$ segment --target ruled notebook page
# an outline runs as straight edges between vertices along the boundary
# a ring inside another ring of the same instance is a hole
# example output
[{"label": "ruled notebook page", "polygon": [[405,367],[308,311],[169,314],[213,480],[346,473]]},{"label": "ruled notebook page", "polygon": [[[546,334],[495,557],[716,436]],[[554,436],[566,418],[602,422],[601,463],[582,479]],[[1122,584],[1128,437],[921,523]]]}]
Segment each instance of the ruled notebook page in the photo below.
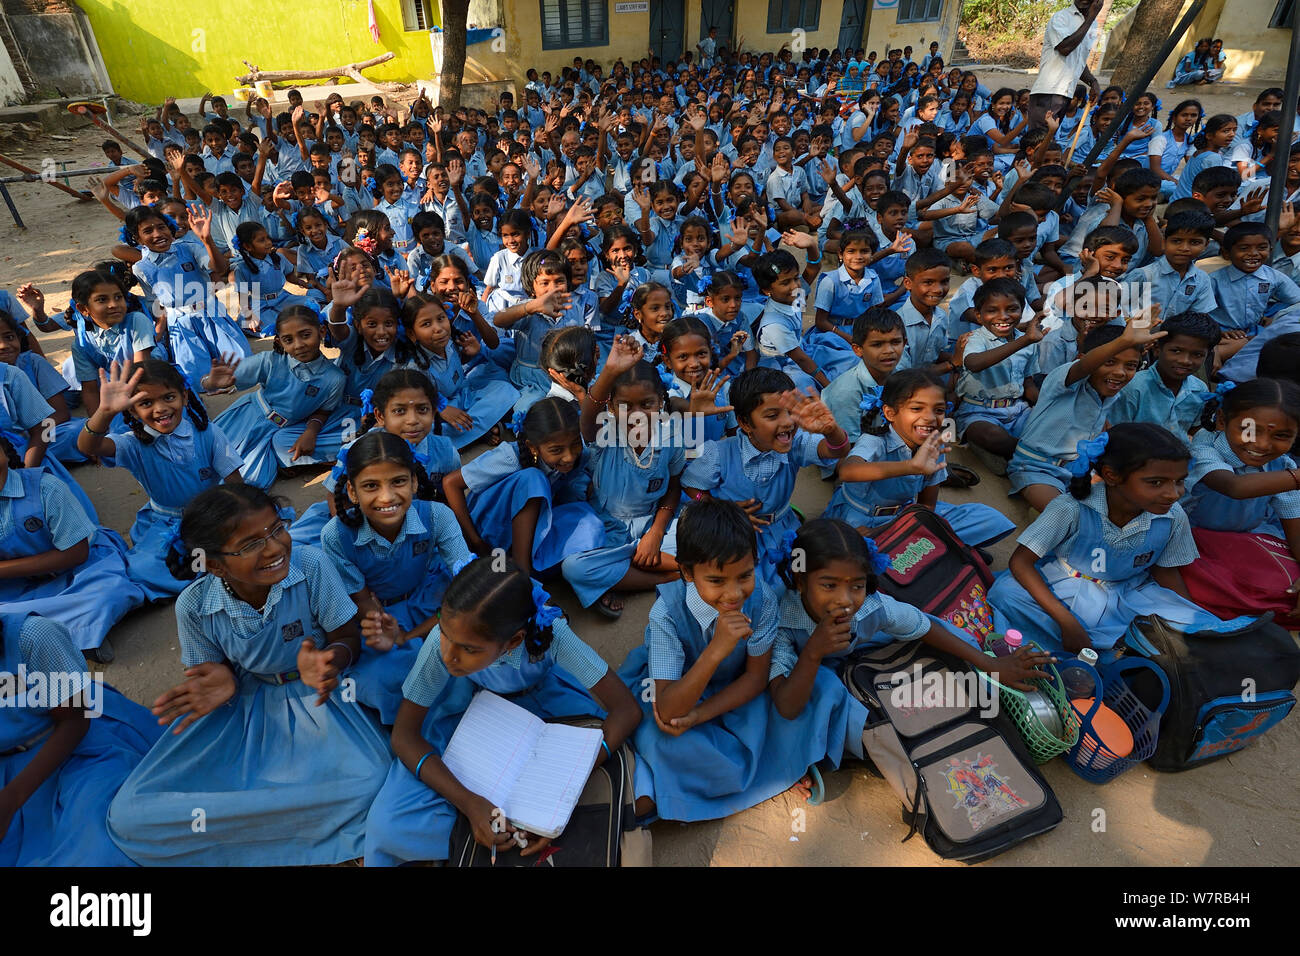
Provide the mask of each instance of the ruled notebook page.
[{"label": "ruled notebook page", "polygon": [[511,793],[545,726],[544,722],[524,709],[489,691],[482,691],[476,694],[461,719],[442,757],[443,762],[463,786],[504,810],[508,818],[514,817],[508,805]]},{"label": "ruled notebook page", "polygon": [[599,728],[583,728],[557,724],[546,724],[533,745],[531,758],[524,767],[510,794],[505,808],[510,820],[530,832],[547,837],[556,837],[566,826],[594,766],[600,750],[603,733]]}]

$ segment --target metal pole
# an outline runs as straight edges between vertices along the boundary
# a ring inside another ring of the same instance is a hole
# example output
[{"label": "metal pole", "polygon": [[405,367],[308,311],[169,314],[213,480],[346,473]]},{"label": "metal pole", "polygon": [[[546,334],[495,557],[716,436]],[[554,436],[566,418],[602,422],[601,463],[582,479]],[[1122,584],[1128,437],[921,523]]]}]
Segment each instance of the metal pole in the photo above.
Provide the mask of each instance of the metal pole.
[{"label": "metal pole", "polygon": [[[70,177],[75,177],[95,175],[104,175],[112,171],[116,167],[103,166],[74,170],[60,170],[56,178],[67,181]],[[0,184],[27,182],[36,182],[45,181],[43,174],[33,172],[10,176],[0,177]]]},{"label": "metal pole", "polygon": [[27,229],[21,218],[4,181],[0,179],[0,193],[14,220],[16,226],[21,229]]},{"label": "metal pole", "polygon": [[1291,47],[1278,136],[1276,141],[1265,222],[1272,236],[1277,236],[1282,208],[1286,195],[1286,182],[1291,143],[1295,127],[1297,102],[1300,97],[1300,2],[1292,3],[1291,34]]},{"label": "metal pole", "polygon": [[1124,122],[1130,116],[1137,96],[1148,89],[1155,75],[1204,7],[1206,0],[1196,0],[1178,23],[1166,41],[1159,54],[1133,89],[1126,92],[1126,99],[1124,104],[1082,162],[1083,166],[1088,167],[1105,146],[1115,135]]}]

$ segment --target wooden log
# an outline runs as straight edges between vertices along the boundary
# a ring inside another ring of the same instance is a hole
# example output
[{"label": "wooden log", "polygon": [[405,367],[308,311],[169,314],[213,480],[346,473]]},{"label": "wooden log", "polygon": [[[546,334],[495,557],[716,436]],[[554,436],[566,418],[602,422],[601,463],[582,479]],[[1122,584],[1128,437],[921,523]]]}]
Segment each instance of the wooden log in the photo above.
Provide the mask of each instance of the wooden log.
[{"label": "wooden log", "polygon": [[237,82],[244,84],[254,83],[258,81],[294,81],[312,79],[328,79],[345,75],[360,80],[360,71],[391,60],[396,56],[391,50],[375,58],[330,69],[309,71],[303,70],[271,71],[263,71],[246,60],[242,61],[251,72],[236,78]]}]

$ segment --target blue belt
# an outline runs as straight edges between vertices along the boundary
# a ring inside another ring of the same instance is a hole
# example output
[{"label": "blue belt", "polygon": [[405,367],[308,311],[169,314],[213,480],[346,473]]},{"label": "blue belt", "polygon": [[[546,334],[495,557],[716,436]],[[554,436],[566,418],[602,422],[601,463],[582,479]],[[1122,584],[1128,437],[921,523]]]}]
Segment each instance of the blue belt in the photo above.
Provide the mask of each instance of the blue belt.
[{"label": "blue belt", "polygon": [[284,685],[301,679],[300,671],[294,670],[273,674],[263,674],[253,673],[252,676],[265,683],[273,685]]},{"label": "blue belt", "polygon": [[256,400],[261,407],[265,415],[272,423],[281,428],[285,427],[290,422],[287,418],[271,408],[262,395],[261,390],[253,393]]},{"label": "blue belt", "polygon": [[989,408],[996,409],[1010,407],[1022,401],[1022,397],[983,400],[970,397],[963,397],[962,402]]}]

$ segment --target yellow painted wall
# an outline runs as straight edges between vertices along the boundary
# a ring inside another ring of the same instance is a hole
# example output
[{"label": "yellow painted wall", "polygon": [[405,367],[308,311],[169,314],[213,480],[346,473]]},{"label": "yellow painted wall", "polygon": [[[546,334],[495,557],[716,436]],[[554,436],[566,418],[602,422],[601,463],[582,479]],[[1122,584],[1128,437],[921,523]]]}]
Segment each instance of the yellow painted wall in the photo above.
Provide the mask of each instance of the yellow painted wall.
[{"label": "yellow painted wall", "polygon": [[[494,50],[489,42],[468,47],[465,83],[491,79],[512,79],[521,90],[527,68],[557,72],[576,56],[594,60],[607,70],[619,57],[629,64],[647,55],[650,18],[648,12],[619,14],[613,12],[615,0],[609,0],[609,42],[606,46],[542,50],[538,0],[498,0],[503,31],[501,50]],[[960,0],[946,0],[940,21],[897,24],[897,2],[887,8],[867,9],[868,24],[863,46],[883,53],[886,46],[914,45],[916,58],[924,55],[931,40],[939,40],[944,57],[950,57],[960,13]],[[787,33],[767,34],[767,0],[734,0],[732,44],[745,39],[744,49],[752,52],[775,51],[793,38]],[[844,0],[822,0],[818,28],[801,37],[807,47],[834,49],[838,43]],[[692,50],[699,37],[701,0],[687,0],[685,7],[684,46]]]},{"label": "yellow painted wall", "polygon": [[1228,58],[1226,78],[1234,80],[1256,79],[1281,81],[1285,76],[1291,38],[1290,30],[1267,27],[1276,6],[1275,0],[1227,0],[1214,35],[1223,39],[1225,52]]},{"label": "yellow painted wall", "polygon": [[[242,62],[245,58],[263,70],[323,69],[369,59],[391,50],[395,59],[365,72],[373,80],[412,81],[431,77],[433,65],[429,36],[425,31],[404,32],[400,0],[375,0],[376,17],[382,37],[377,44],[370,38],[366,0],[224,0],[220,3],[173,0],[77,0],[89,18],[116,92],[123,97],[145,103],[161,102],[166,96],[197,97],[210,90],[229,97],[237,76],[247,72]],[[433,22],[440,20],[437,0],[431,3]]]},{"label": "yellow painted wall", "polygon": [[960,0],[945,0],[938,20],[897,23],[899,5],[896,0],[887,7],[873,3],[868,28],[868,42],[865,47],[869,52],[874,49],[883,57],[887,48],[913,46],[913,60],[920,61],[929,51],[929,43],[937,40],[940,45],[940,53],[946,62],[950,60],[956,37],[956,29],[960,15]]},{"label": "yellow painted wall", "polygon": [[[1290,30],[1267,27],[1276,6],[1276,0],[1209,0],[1170,56],[1157,72],[1153,86],[1161,85],[1170,79],[1179,60],[1194,48],[1196,41],[1201,37],[1222,38],[1227,59],[1226,79],[1233,81],[1271,81],[1280,84],[1285,75],[1290,42]],[[1120,60],[1132,17],[1130,13],[1111,29],[1103,69],[1114,69]],[[1191,6],[1192,0],[1185,0],[1179,14],[1180,19]],[[1194,88],[1187,88],[1188,95],[1194,95]]]}]

